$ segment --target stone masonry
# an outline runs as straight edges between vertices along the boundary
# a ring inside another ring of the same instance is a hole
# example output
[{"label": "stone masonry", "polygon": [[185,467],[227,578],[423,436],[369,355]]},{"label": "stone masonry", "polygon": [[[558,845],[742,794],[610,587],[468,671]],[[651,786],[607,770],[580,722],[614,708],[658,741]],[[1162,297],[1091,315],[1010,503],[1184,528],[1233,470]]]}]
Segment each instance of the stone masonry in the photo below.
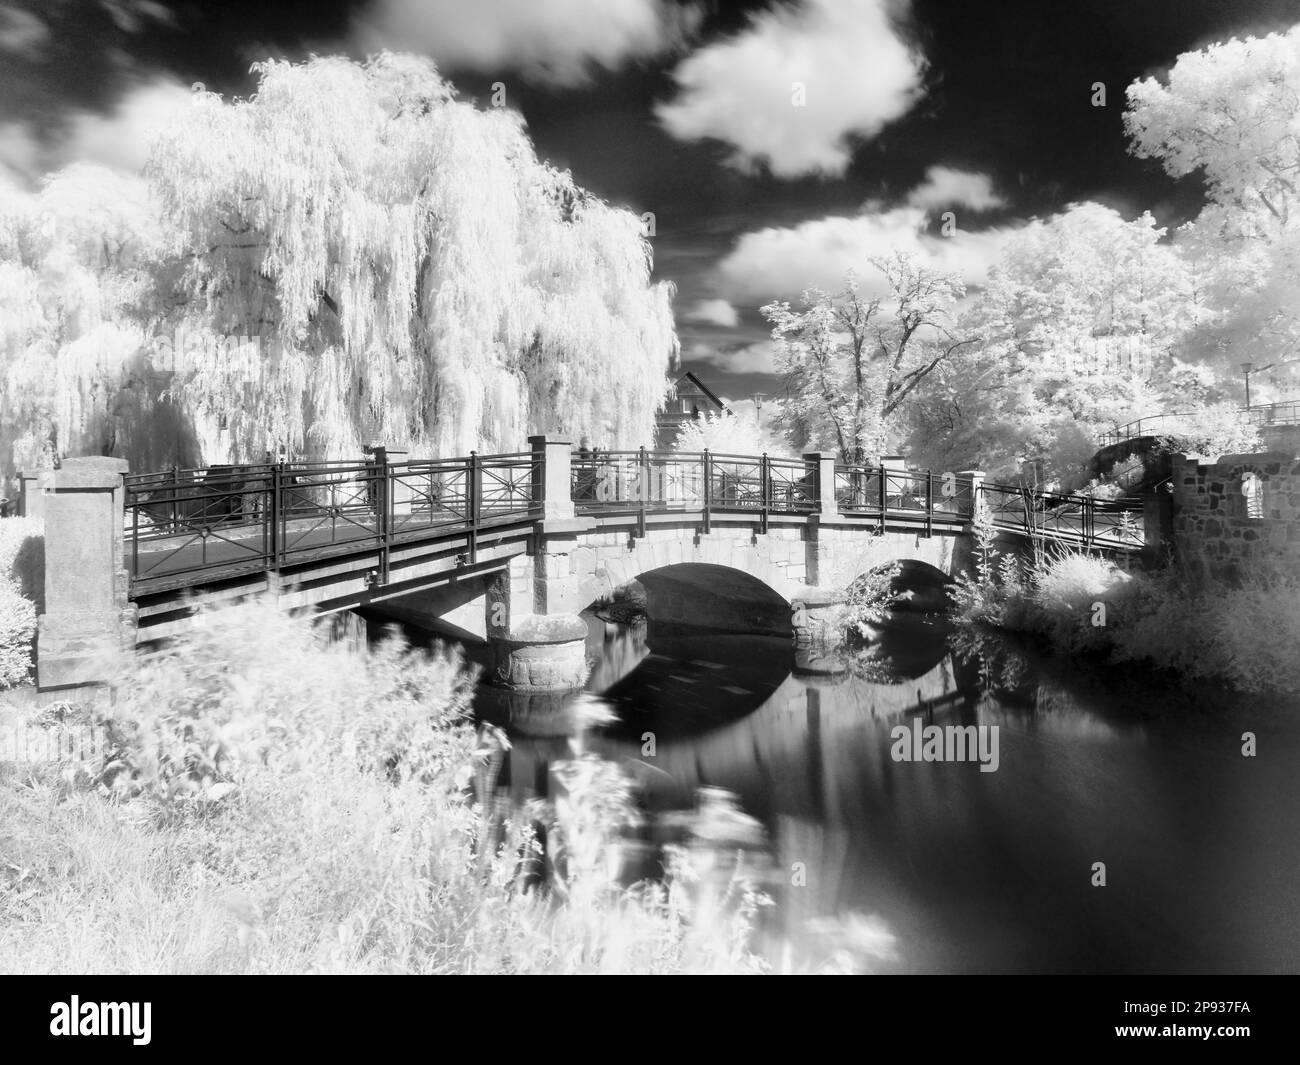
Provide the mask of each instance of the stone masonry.
[{"label": "stone masonry", "polygon": [[[1193,577],[1235,581],[1253,571],[1275,565],[1300,571],[1300,460],[1283,452],[1270,452],[1261,454],[1224,456],[1214,464],[1202,465],[1182,455],[1173,456],[1172,473],[1174,550]],[[1258,479],[1259,491],[1258,516],[1253,518],[1244,488],[1252,472]]]}]

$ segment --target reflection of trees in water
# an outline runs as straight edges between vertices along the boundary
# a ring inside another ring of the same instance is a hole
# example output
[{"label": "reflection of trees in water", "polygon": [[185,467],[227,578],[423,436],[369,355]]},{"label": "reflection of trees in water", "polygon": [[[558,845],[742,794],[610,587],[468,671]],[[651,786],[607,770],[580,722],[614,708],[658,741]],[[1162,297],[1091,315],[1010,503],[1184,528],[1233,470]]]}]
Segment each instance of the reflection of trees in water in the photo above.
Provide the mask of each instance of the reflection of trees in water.
[{"label": "reflection of trees in water", "polygon": [[587,649],[588,659],[594,663],[587,682],[587,691],[602,692],[631,672],[650,652],[646,643],[647,625],[644,616],[627,623],[605,618],[599,614],[591,614],[587,616],[589,631]]}]

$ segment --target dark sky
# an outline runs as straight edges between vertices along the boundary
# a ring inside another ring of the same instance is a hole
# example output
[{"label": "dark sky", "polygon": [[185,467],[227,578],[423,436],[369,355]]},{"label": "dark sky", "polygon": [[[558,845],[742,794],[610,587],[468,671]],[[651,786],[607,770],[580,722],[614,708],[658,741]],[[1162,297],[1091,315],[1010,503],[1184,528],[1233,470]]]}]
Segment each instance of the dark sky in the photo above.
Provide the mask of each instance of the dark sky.
[{"label": "dark sky", "polygon": [[[746,233],[859,214],[899,206],[935,165],[987,175],[1002,205],[964,215],[963,229],[1008,228],[1084,199],[1109,204],[1128,217],[1149,209],[1162,224],[1175,225],[1195,214],[1201,197],[1196,180],[1171,181],[1156,164],[1128,156],[1122,123],[1124,89],[1134,78],[1161,73],[1183,52],[1230,36],[1284,29],[1300,21],[1300,0],[912,0],[886,0],[894,35],[925,61],[912,103],[873,136],[854,138],[844,174],[776,177],[727,165],[733,147],[716,140],[680,141],[665,130],[652,109],[680,92],[673,71],[692,55],[752,30],[754,16],[786,17],[797,35],[802,2],[685,4],[700,20],[678,47],[593,68],[585,84],[566,85],[519,68],[506,51],[498,62],[435,59],[464,95],[486,100],[493,80],[507,82],[511,104],[523,112],[541,157],[572,170],[577,182],[616,203],[656,214],[656,273],[675,281],[684,363],[730,399],[774,389],[758,358],[731,357],[766,338],[757,292],[738,294],[719,279],[718,264]],[[109,116],[134,89],[162,77],[238,96],[250,92],[249,62],[271,55],[299,58],[310,52],[364,51],[355,21],[400,0],[231,0],[210,4],[176,0],[0,0],[0,161],[18,130],[29,135],[28,174],[55,158],[72,116],[85,110]],[[738,314],[736,324],[690,320],[698,300],[726,298]],[[438,38],[439,0],[413,0]],[[805,282],[791,279],[765,298],[795,296]],[[1107,85],[1107,107],[1093,107],[1089,99],[1095,82]],[[802,0],[861,9],[873,0]],[[491,20],[495,0],[477,0],[472,6]],[[411,50],[428,50],[420,37]],[[634,9],[642,0],[618,0]]]}]

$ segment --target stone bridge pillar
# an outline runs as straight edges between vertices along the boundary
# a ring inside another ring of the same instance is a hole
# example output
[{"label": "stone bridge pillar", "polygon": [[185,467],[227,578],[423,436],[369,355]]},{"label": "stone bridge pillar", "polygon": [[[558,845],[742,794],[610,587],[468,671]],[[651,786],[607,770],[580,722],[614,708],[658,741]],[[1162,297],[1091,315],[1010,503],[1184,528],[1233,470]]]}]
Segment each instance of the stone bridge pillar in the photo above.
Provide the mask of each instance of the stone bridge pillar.
[{"label": "stone bridge pillar", "polygon": [[52,485],[53,471],[43,471],[39,473],[30,473],[24,472],[19,474],[19,489],[18,512],[21,516],[42,519],[45,513],[45,490]]},{"label": "stone bridge pillar", "polygon": [[[496,649],[496,682],[514,690],[532,692],[580,689],[588,674],[585,649],[586,624],[576,612],[582,605],[569,558],[580,532],[594,524],[590,520],[576,518],[571,489],[571,441],[557,437],[533,436],[528,438],[536,466],[533,482],[533,502],[540,507],[540,519],[536,522],[530,575],[512,571],[490,590],[488,637]],[[527,610],[527,585],[531,585],[531,610]]]},{"label": "stone bridge pillar", "polygon": [[65,458],[61,469],[53,472],[51,489],[45,493],[45,613],[39,618],[37,680],[39,690],[89,688],[107,681],[107,653],[134,644],[135,610],[128,599],[128,577],[123,560],[124,473],[128,470],[127,460],[107,457]]}]

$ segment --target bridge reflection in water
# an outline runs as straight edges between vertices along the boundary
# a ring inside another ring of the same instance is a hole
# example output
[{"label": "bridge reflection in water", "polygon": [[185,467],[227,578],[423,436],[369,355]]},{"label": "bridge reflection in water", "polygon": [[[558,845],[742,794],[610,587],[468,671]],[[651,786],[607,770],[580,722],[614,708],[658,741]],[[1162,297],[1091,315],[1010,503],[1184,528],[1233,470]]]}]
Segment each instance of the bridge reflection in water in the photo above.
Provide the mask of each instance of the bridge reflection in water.
[{"label": "bridge reflection in water", "polygon": [[[695,806],[700,788],[726,789],[765,829],[769,877],[762,887],[778,904],[762,914],[760,947],[773,959],[792,954],[794,967],[819,964],[832,949],[858,944],[870,969],[884,972],[1118,972],[1293,971],[1300,962],[1300,931],[1294,920],[1294,872],[1300,868],[1300,782],[1292,770],[1300,753],[1299,706],[1202,706],[1162,685],[1117,684],[1031,665],[1018,684],[992,693],[981,682],[980,667],[948,654],[943,630],[900,617],[894,630],[908,654],[849,672],[824,661],[808,673],[781,641],[718,638],[646,648],[643,632],[591,619],[592,645],[600,652],[591,685],[617,707],[618,721],[589,733],[584,746],[622,764],[635,781],[647,828],[631,850],[628,878],[658,875],[662,844],[678,840],[677,814]],[[509,728],[514,746],[507,780],[516,800],[548,793],[551,764],[570,756],[562,699],[534,704],[485,691],[479,712]],[[896,762],[892,759],[890,729],[918,718],[937,724],[1000,726],[1000,768],[983,774],[977,764]],[[1253,760],[1239,757],[1242,728],[1268,721],[1272,750]],[[1093,887],[1092,867],[1105,861],[1112,886]],[[654,755],[643,754],[645,733],[655,733]]]}]

